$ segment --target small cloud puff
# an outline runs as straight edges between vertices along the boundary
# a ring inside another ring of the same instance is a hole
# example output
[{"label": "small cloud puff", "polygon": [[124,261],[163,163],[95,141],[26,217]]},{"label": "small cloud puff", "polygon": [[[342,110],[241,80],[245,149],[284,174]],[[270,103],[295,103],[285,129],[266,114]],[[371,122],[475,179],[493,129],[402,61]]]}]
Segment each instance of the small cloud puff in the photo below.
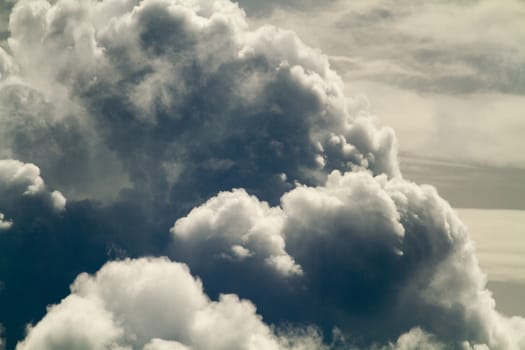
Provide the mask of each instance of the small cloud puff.
[{"label": "small cloud puff", "polygon": [[2,196],[1,202],[7,201],[14,196],[22,196],[42,198],[56,213],[65,210],[66,200],[64,196],[59,191],[54,191],[50,192],[46,187],[44,181],[40,175],[40,170],[36,165],[29,163],[24,163],[17,160],[9,159],[0,160],[0,192]]},{"label": "small cloud puff", "polygon": [[0,213],[0,231],[4,231],[10,229],[13,223],[12,221],[5,220],[5,215],[2,213]]}]

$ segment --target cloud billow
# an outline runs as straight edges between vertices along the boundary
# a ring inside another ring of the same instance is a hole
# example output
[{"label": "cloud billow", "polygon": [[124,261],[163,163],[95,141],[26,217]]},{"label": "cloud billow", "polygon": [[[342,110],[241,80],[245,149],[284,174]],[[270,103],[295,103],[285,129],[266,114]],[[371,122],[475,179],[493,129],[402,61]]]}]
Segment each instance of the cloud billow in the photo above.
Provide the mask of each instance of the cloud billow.
[{"label": "cloud billow", "polygon": [[[522,336],[507,326],[513,322],[518,329],[525,326],[523,319],[506,320],[495,311],[492,296],[485,288],[485,276],[479,269],[473,246],[464,227],[448,204],[440,198],[432,187],[421,187],[400,179],[389,180],[384,176],[374,177],[365,172],[343,174],[334,172],[323,187],[298,187],[283,196],[280,207],[271,208],[240,190],[220,194],[175,223],[172,232],[188,255],[188,261],[205,280],[213,281],[213,275],[235,275],[233,282],[228,279],[217,282],[220,286],[248,296],[261,308],[261,312],[276,320],[297,317],[295,321],[310,322],[327,329],[336,326],[346,334],[357,334],[366,343],[393,339],[415,327],[422,327],[452,345],[466,340],[499,348],[514,348],[523,342]],[[286,256],[287,267],[302,273],[294,275],[268,263],[271,256]],[[280,251],[276,253],[268,252],[268,243],[259,236],[278,244]],[[239,246],[251,254],[233,259]],[[258,276],[258,281],[252,282],[254,274]]]},{"label": "cloud billow", "polygon": [[[76,153],[88,154],[105,151],[115,155],[125,174],[119,174],[119,167],[105,168],[114,178],[129,177],[133,189],[160,197],[171,191],[178,202],[190,200],[200,201],[219,191],[241,185],[266,199],[276,199],[296,181],[313,184],[321,183],[325,174],[334,169],[345,170],[355,167],[369,168],[377,173],[398,174],[392,130],[384,128],[380,130],[366,119],[357,116],[358,111],[351,111],[343,93],[341,80],[329,67],[328,59],[305,45],[292,33],[269,27],[249,31],[241,10],[229,2],[208,3],[160,1],[128,2],[124,5],[106,1],[91,6],[61,2],[51,6],[45,2],[29,2],[14,8],[10,23],[11,35],[9,43],[15,58],[20,64],[24,81],[43,88],[49,98],[63,99],[66,94],[69,104],[61,120],[52,121],[52,129],[71,124],[70,132],[93,134],[101,145],[79,145]],[[30,159],[44,168],[51,161],[46,153]],[[98,158],[85,156],[97,169]],[[11,145],[6,145],[17,156],[22,154]],[[45,65],[46,69],[36,69],[35,62]],[[79,122],[73,114],[85,114]],[[283,173],[287,175],[287,181],[280,180]],[[66,153],[63,157],[75,157]]]},{"label": "cloud billow", "polygon": [[[469,347],[480,344],[503,349],[519,349],[524,343],[525,320],[519,318],[507,319],[497,313],[465,228],[448,204],[430,187],[421,187],[402,179],[397,160],[397,142],[392,129],[379,126],[361,100],[351,101],[344,96],[342,80],[330,67],[327,57],[304,44],[294,33],[269,26],[250,30],[242,10],[227,0],[106,0],[94,2],[26,0],[17,3],[10,17],[9,50],[0,50],[0,144],[5,161],[0,161],[0,186],[40,196],[55,210],[32,208],[42,216],[27,215],[23,205],[16,201],[0,216],[1,264],[5,293],[0,289],[1,321],[7,328],[7,339],[17,349],[307,349],[338,348],[338,342],[382,349]],[[42,295],[22,307],[16,291],[23,291],[28,298],[41,283]],[[40,169],[50,187],[59,189],[68,199],[68,208],[61,192],[49,192],[43,184]],[[24,336],[19,333],[25,323],[32,323]],[[26,276],[14,273],[17,263]],[[78,275],[69,292],[66,287]],[[46,286],[39,275],[49,277]],[[143,258],[164,255],[172,258]]]}]

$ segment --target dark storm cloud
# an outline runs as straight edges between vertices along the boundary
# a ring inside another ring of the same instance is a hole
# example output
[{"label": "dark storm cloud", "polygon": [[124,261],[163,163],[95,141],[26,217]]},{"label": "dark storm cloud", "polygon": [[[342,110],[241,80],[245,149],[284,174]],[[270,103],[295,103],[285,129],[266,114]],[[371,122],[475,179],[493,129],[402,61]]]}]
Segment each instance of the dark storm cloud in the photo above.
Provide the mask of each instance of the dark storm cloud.
[{"label": "dark storm cloud", "polygon": [[[431,187],[419,187],[402,179],[397,160],[397,141],[391,129],[378,126],[361,100],[350,101],[344,96],[342,80],[329,66],[328,58],[301,42],[294,33],[267,26],[250,31],[240,7],[228,1],[166,0],[125,1],[109,0],[88,2],[27,0],[18,3],[10,18],[9,54],[1,50],[0,113],[1,153],[16,171],[6,172],[7,188],[33,190],[53,204],[59,196],[44,187],[39,168],[50,187],[61,190],[69,200],[65,212],[55,212],[62,207],[12,203],[1,219],[0,268],[2,283],[0,322],[6,326],[7,346],[23,349],[291,349],[323,349],[317,326],[326,334],[324,340],[338,342],[395,349],[435,348],[483,343],[512,350],[523,345],[523,319],[508,319],[497,314],[464,227],[450,208]],[[160,258],[140,258],[164,255],[183,262],[203,281],[194,279],[185,265]],[[24,339],[22,332],[26,323],[32,323]],[[66,286],[79,274],[68,293]]]},{"label": "dark storm cloud", "polygon": [[[60,187],[70,198],[79,199],[93,196],[99,199],[114,198],[120,188],[128,183],[127,176],[121,169],[115,156],[103,145],[101,140],[89,127],[89,121],[81,118],[85,114],[80,110],[62,112],[61,108],[68,105],[66,100],[56,104],[49,103],[42,93],[17,80],[6,77],[2,83],[0,90],[0,119],[2,123],[0,146],[0,155],[4,158],[14,158],[37,164],[49,180],[49,184],[54,187]],[[6,60],[4,72],[13,71],[13,62]]]}]

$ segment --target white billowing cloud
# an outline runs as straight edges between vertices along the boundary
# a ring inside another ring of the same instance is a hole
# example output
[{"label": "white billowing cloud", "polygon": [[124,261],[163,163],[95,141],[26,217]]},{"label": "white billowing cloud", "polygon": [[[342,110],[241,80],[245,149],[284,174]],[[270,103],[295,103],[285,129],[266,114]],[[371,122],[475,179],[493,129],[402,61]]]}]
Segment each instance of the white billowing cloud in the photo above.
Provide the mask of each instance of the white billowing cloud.
[{"label": "white billowing cloud", "polygon": [[40,197],[49,203],[53,210],[59,212],[65,210],[66,201],[65,197],[58,191],[54,191],[50,192],[46,187],[44,181],[40,175],[40,170],[36,165],[28,163],[24,163],[17,160],[9,159],[4,159],[0,161],[0,189],[5,201],[11,195],[23,196],[34,197]]},{"label": "white billowing cloud", "polygon": [[202,205],[192,210],[188,216],[177,221],[171,231],[175,236],[179,237],[187,244],[190,252],[189,259],[205,259],[209,252],[197,252],[202,242],[212,242],[216,251],[216,259],[231,259],[241,261],[247,259],[258,259],[265,262],[271,268],[284,275],[296,275],[302,273],[301,269],[285,251],[285,241],[281,234],[285,218],[278,208],[272,208],[265,202],[260,202],[256,197],[248,195],[245,190],[236,190],[232,192],[223,192]]},{"label": "white billowing cloud", "polygon": [[108,263],[93,276],[86,274],[79,275],[71,287],[71,294],[57,305],[49,307],[47,314],[40,322],[29,328],[27,337],[17,345],[16,350],[53,350],[57,349],[86,350],[108,349],[119,350],[142,349],[147,350],[232,349],[315,349],[303,346],[309,342],[303,336],[292,342],[298,345],[288,346],[265,325],[256,313],[254,305],[248,301],[239,299],[236,295],[221,295],[218,301],[212,301],[204,294],[201,282],[193,277],[186,266],[163,258],[143,258]]},{"label": "white billowing cloud", "polygon": [[[81,274],[71,286],[71,294],[58,304],[49,307],[44,318],[36,324],[28,328],[26,338],[17,345],[16,350],[54,350],[58,349],[83,350],[129,350],[133,349],[154,350],[191,350],[232,349],[268,350],[272,349],[291,350],[327,350],[333,348],[323,343],[319,334],[314,328],[288,329],[275,334],[272,328],[268,327],[256,313],[254,305],[248,301],[239,299],[236,295],[221,295],[218,301],[212,301],[204,294],[202,283],[191,275],[186,265],[170,261],[165,258],[143,258],[106,263],[95,275]],[[411,350],[422,349],[437,350],[446,348],[432,336],[416,328],[400,336],[397,342],[382,347],[374,346],[370,349],[395,350]],[[485,349],[476,347],[470,348],[466,342],[465,349]]]},{"label": "white billowing cloud", "polygon": [[[436,340],[435,337],[419,328],[414,328],[399,337],[397,341],[379,349],[384,350],[443,350],[450,349],[450,346]],[[472,345],[468,342],[463,342],[455,348],[463,350],[490,350],[485,344],[478,344]]]},{"label": "white billowing cloud", "polygon": [[122,331],[114,322],[110,313],[105,310],[102,301],[91,300],[75,295],[71,295],[62,301],[59,305],[51,306],[48,310],[47,315],[34,327],[28,329],[28,335],[26,339],[17,345],[17,349],[59,349],[63,348],[72,349],[122,349],[116,343],[118,337],[122,335]]},{"label": "white billowing cloud", "polygon": [[395,344],[391,344],[385,349],[394,350],[415,350],[419,349],[432,350],[444,350],[446,349],[445,345],[438,342],[433,339],[432,340],[432,336],[426,333],[419,328],[414,328],[408,332],[399,337],[399,338]]},{"label": "white billowing cloud", "polygon": [[[311,319],[313,310],[322,310],[323,318],[316,321],[341,328],[346,332],[356,332],[374,343],[374,334],[382,333],[397,337],[414,327],[421,327],[435,336],[436,344],[460,344],[465,341],[497,348],[518,349],[524,345],[525,320],[520,318],[507,319],[497,313],[491,293],[485,289],[486,278],[479,268],[473,245],[468,237],[466,229],[450,206],[429,186],[421,187],[398,178],[390,179],[383,175],[374,177],[368,172],[346,173],[333,172],[324,186],[316,187],[300,186],[281,197],[281,206],[272,208],[241,190],[221,193],[176,222],[172,230],[177,244],[181,244],[187,253],[190,266],[195,266],[205,275],[230,264],[224,258],[239,246],[252,253],[239,258],[239,264],[264,264],[269,261],[263,258],[272,254],[267,247],[269,242],[278,242],[277,256],[292,261],[301,274],[290,281],[292,290],[282,289],[275,298],[283,298],[290,309],[282,310],[283,315],[299,311],[304,319]],[[424,334],[416,332],[399,340],[399,349],[418,348],[418,342],[426,341]],[[255,272],[236,268],[237,283],[249,283]],[[257,292],[249,291],[257,301]],[[266,278],[260,269],[259,279]],[[309,305],[308,310],[301,308],[303,304]],[[301,304],[294,309],[294,302]]]},{"label": "white billowing cloud", "polygon": [[160,339],[154,339],[146,345],[143,350],[191,350],[188,347],[176,341],[167,341]]}]

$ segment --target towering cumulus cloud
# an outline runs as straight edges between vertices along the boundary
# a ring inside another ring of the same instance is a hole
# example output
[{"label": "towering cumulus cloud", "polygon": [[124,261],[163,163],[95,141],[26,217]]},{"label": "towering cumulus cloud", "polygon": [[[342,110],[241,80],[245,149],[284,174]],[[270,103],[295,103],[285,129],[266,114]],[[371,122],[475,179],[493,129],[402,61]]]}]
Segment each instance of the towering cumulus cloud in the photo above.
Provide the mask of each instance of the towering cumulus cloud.
[{"label": "towering cumulus cloud", "polygon": [[[318,185],[329,170],[371,169],[376,173],[398,174],[393,135],[390,129],[377,129],[369,119],[359,115],[359,102],[351,106],[345,99],[341,80],[329,67],[327,58],[302,43],[293,33],[266,26],[249,32],[242,10],[228,1],[58,1],[54,6],[44,1],[22,1],[11,14],[9,44],[21,74],[5,79],[3,93],[9,97],[6,108],[12,114],[27,113],[27,126],[6,114],[7,130],[15,132],[4,139],[4,148],[14,156],[27,158],[53,173],[60,171],[53,181],[76,194],[79,186],[88,185],[83,196],[98,198],[104,182],[111,181],[160,200],[185,201],[201,201],[218,190],[242,186],[267,199],[275,200],[296,181]],[[91,171],[79,176],[78,171],[63,171],[67,163],[104,172],[104,179],[92,178]],[[34,90],[20,89],[23,84],[31,86]]]},{"label": "towering cumulus cloud", "polygon": [[[376,349],[524,349],[525,320],[498,315],[465,228],[449,205],[430,187],[421,187],[402,179],[397,160],[397,143],[393,130],[379,126],[362,99],[345,98],[341,78],[330,68],[327,57],[302,43],[294,33],[269,26],[250,28],[240,7],[228,0],[57,0],[18,0],[10,16],[8,46],[0,51],[0,156],[10,160],[0,161],[0,280],[0,320],[6,328],[7,346],[18,349],[129,349],[158,350],[371,348]],[[41,170],[49,187],[59,189],[68,199],[68,208],[61,192],[49,192],[40,175]]]}]

